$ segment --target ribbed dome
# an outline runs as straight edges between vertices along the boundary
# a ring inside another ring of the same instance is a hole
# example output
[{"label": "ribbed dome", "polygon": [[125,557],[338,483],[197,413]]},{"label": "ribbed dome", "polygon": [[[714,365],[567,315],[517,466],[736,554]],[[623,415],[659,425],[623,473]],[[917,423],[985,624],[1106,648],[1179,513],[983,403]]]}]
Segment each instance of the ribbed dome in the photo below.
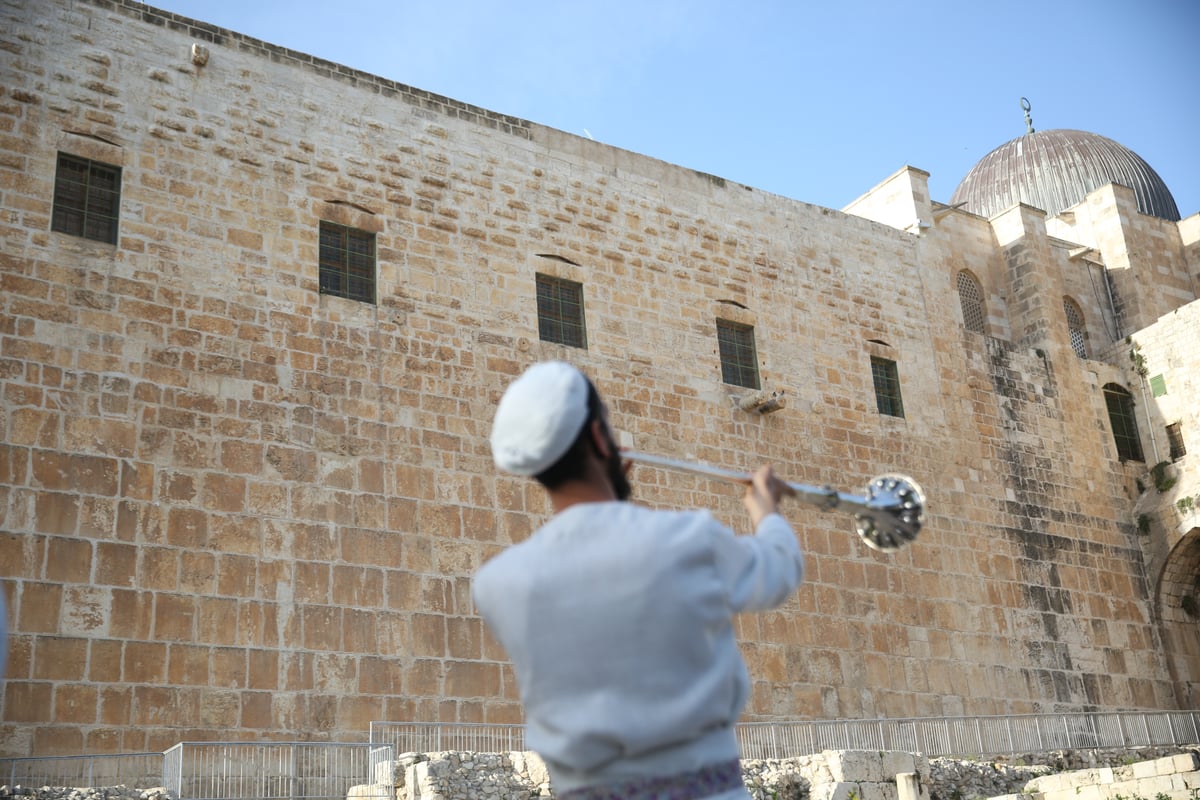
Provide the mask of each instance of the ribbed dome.
[{"label": "ribbed dome", "polygon": [[1134,189],[1139,212],[1173,221],[1181,219],[1177,206],[1163,180],[1141,157],[1121,144],[1099,135],[1075,130],[1059,129],[1029,133],[1006,143],[987,154],[972,168],[953,193],[951,205],[963,203],[966,210],[988,218],[1020,202],[1043,210],[1051,217],[1083,200],[1088,193],[1109,183],[1115,183]]}]

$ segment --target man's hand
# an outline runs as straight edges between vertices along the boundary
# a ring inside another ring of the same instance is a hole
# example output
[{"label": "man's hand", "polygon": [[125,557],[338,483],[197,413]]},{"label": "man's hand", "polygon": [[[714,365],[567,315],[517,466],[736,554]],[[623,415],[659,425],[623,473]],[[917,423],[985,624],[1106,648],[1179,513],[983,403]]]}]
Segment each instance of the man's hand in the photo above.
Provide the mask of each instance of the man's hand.
[{"label": "man's hand", "polygon": [[794,496],[795,492],[788,484],[777,477],[770,465],[764,465],[752,475],[743,500],[745,506],[750,515],[753,526],[756,528],[764,517],[777,512],[778,503],[783,496]]}]

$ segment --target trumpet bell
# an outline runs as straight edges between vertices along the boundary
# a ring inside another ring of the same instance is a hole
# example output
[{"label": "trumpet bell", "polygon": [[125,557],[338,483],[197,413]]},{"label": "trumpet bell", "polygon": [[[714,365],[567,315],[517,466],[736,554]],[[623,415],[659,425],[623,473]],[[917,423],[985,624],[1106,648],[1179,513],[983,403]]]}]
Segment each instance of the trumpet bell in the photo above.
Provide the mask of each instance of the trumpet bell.
[{"label": "trumpet bell", "polygon": [[907,545],[917,538],[924,521],[925,496],[920,486],[909,477],[900,475],[885,475],[874,478],[867,488],[864,507],[855,515],[857,532],[864,542],[874,549],[886,552],[893,552]]}]

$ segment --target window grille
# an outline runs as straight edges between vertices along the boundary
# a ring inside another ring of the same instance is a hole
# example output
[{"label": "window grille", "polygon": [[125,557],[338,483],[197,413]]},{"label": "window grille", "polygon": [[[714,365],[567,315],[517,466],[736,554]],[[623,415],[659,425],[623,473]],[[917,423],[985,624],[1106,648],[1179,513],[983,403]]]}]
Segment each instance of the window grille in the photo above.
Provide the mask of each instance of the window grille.
[{"label": "window grille", "polygon": [[582,284],[564,279],[542,274],[536,274],[536,289],[540,340],[585,349],[587,348]]},{"label": "window grille", "polygon": [[54,231],[112,244],[117,244],[121,178],[121,168],[59,152],[56,173],[51,228]]},{"label": "window grille", "polygon": [[870,362],[877,404],[877,409],[880,414],[898,417],[904,417],[897,365],[895,361],[878,357],[872,356]]},{"label": "window grille", "polygon": [[1088,358],[1086,329],[1082,313],[1077,303],[1070,298],[1064,297],[1063,305],[1067,321],[1071,346],[1079,358]]},{"label": "window grille", "polygon": [[722,379],[724,383],[755,389],[760,388],[753,326],[721,319],[717,319],[718,344],[722,370]]},{"label": "window grille", "polygon": [[319,281],[321,293],[368,303],[376,303],[376,257],[375,234],[331,222],[321,221],[319,233]]},{"label": "window grille", "polygon": [[1107,384],[1103,390],[1119,459],[1123,461],[1144,461],[1134,413],[1134,407],[1132,395],[1122,387],[1115,384]]},{"label": "window grille", "polygon": [[957,288],[961,305],[964,324],[967,330],[984,334],[986,317],[981,287],[974,277],[965,271],[960,271],[957,278]]},{"label": "window grille", "polygon": [[1172,461],[1176,461],[1182,458],[1186,455],[1186,449],[1183,438],[1181,428],[1181,423],[1177,422],[1166,426],[1166,430],[1169,446],[1170,457]]}]

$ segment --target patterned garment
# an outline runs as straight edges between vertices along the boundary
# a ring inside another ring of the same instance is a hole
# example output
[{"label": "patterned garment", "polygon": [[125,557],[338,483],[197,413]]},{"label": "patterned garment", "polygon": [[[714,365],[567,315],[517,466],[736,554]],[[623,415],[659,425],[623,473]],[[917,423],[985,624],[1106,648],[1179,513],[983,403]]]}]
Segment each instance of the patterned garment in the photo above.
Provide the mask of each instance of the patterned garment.
[{"label": "patterned garment", "polygon": [[720,793],[743,787],[740,763],[737,759],[672,776],[631,779],[603,786],[589,787],[567,791],[559,795],[559,800],[701,800]]}]

